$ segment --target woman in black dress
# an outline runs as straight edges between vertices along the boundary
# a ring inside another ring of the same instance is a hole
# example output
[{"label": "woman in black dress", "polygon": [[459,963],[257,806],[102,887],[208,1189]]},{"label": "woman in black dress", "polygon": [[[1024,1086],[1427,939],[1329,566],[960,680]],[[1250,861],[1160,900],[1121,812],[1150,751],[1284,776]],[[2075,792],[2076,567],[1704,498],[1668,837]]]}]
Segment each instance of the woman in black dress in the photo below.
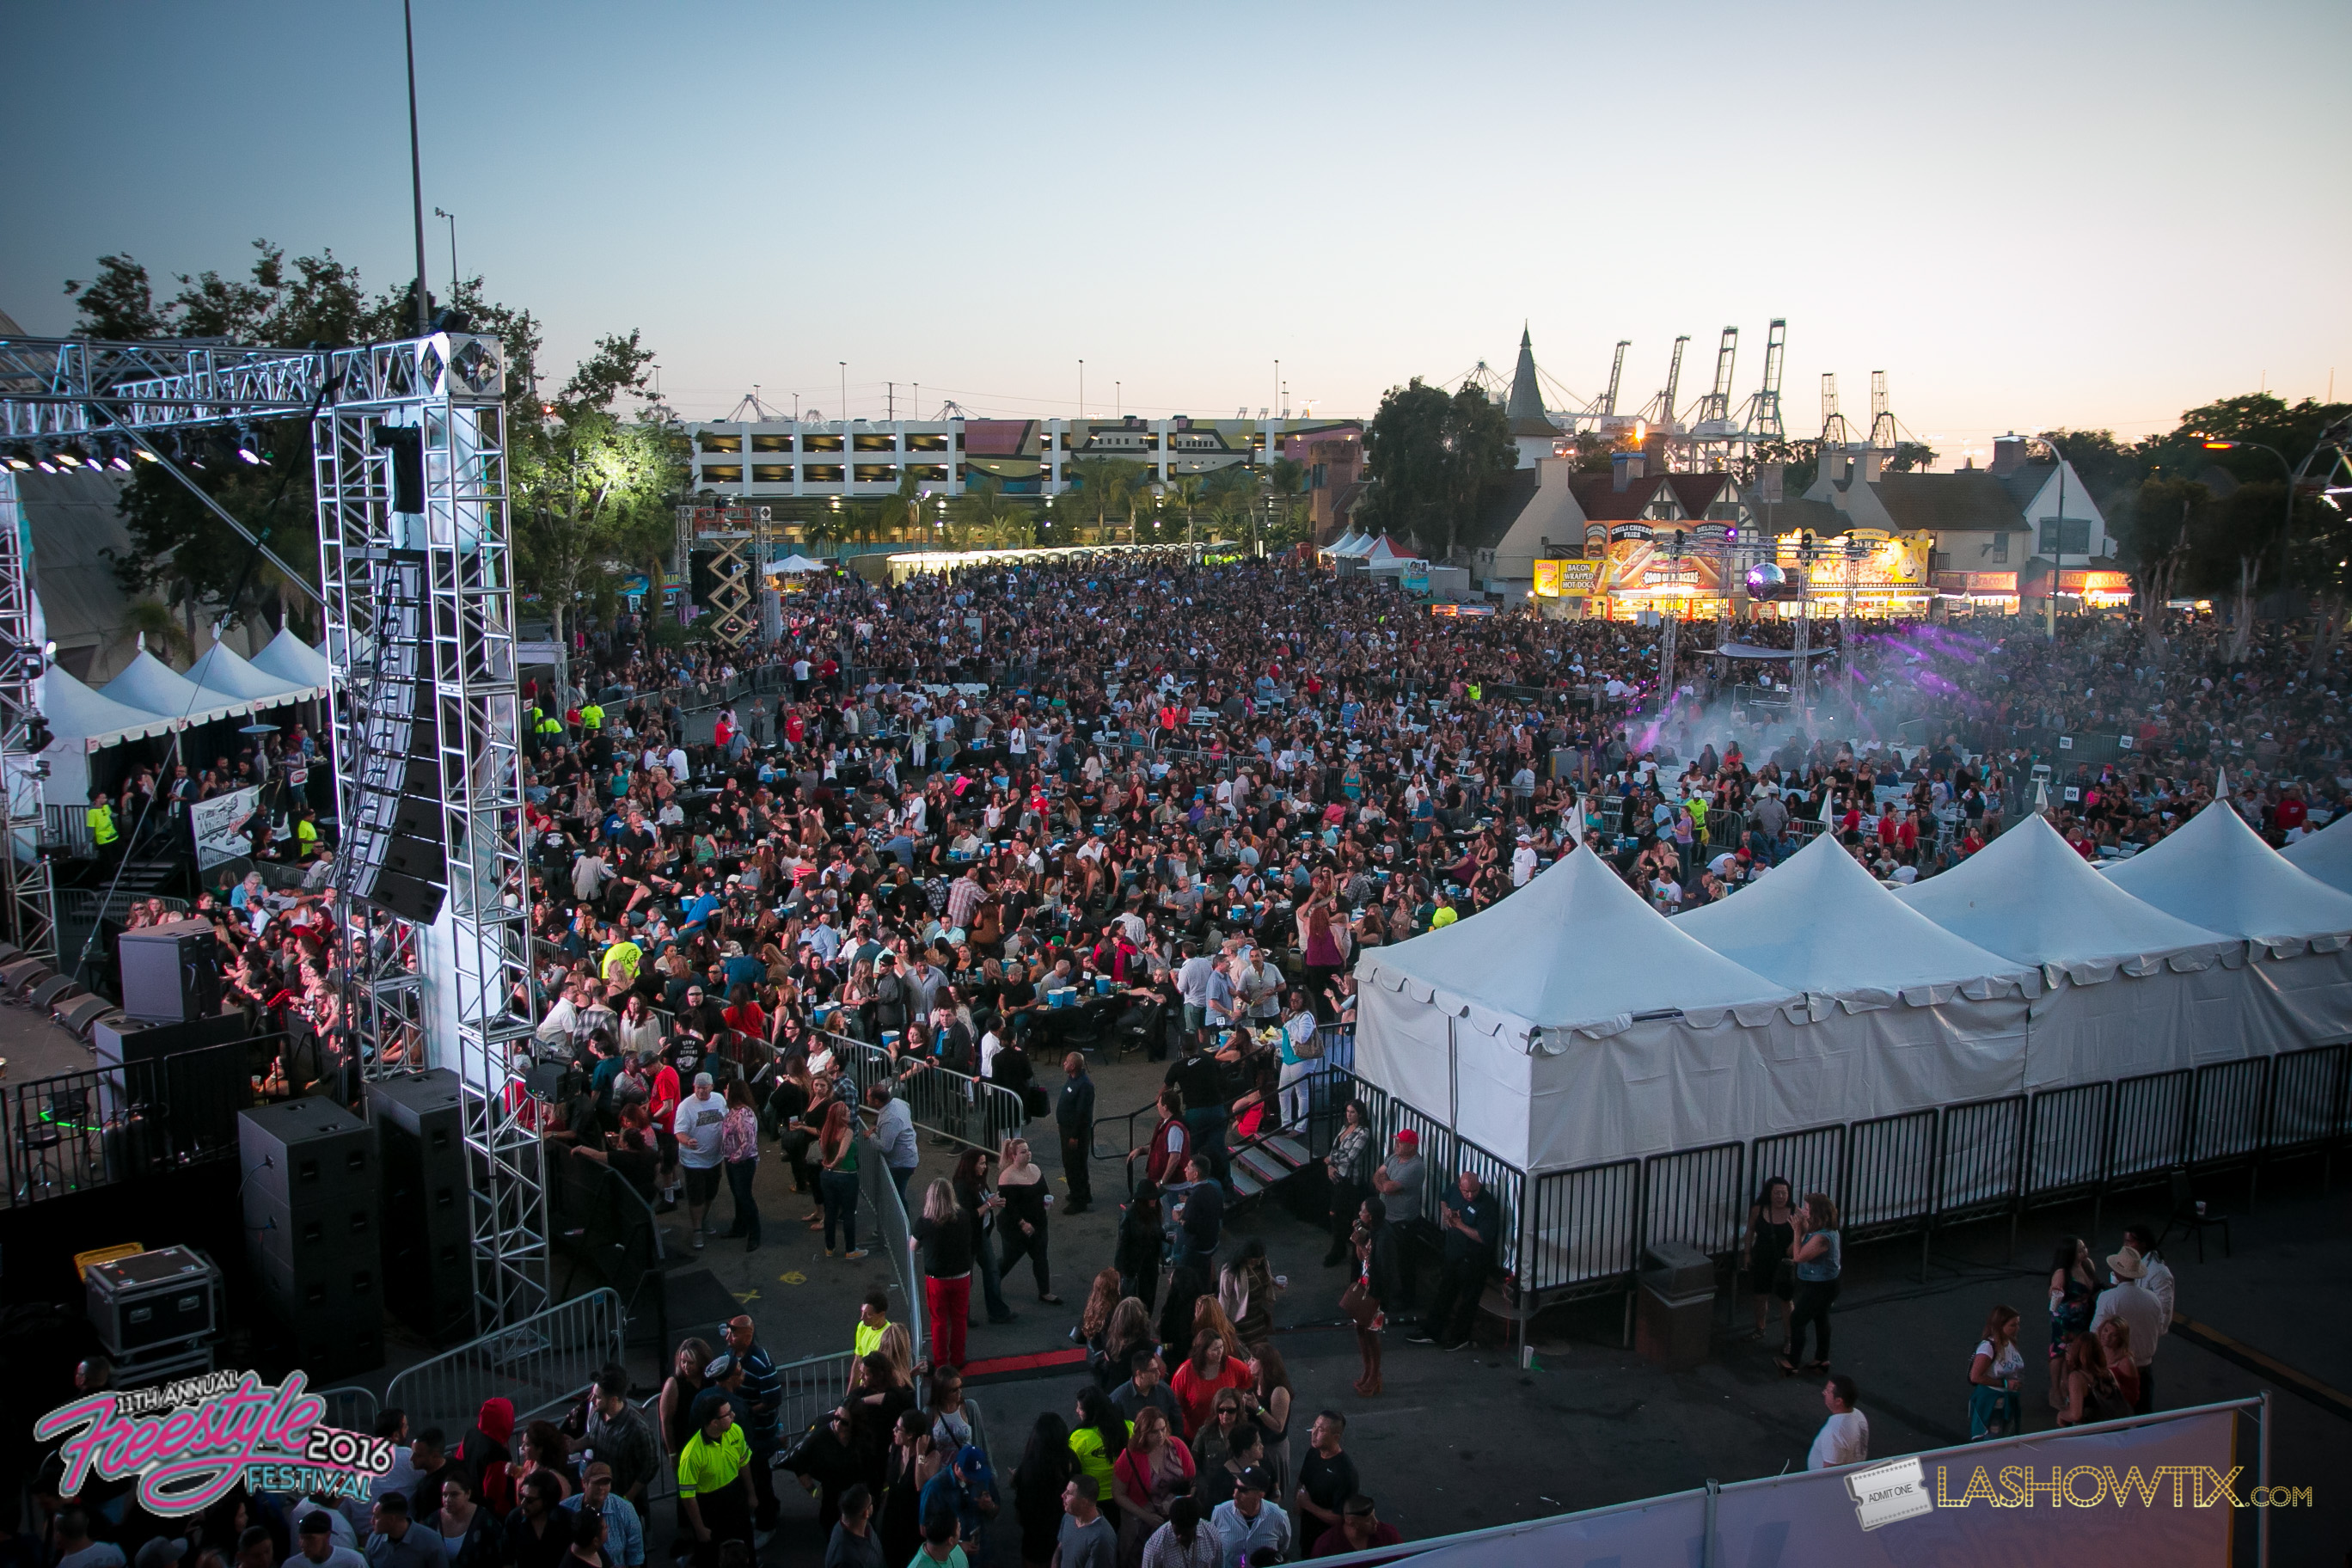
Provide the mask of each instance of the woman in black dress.
[{"label": "woman in black dress", "polygon": [[1054,1557],[1063,1516],[1062,1495],[1076,1468],[1070,1450],[1068,1424],[1058,1415],[1048,1410],[1038,1416],[1013,1478],[1015,1510],[1021,1534],[1021,1560],[1027,1568],[1044,1568]]},{"label": "woman in black dress", "polygon": [[1780,1267],[1787,1258],[1794,1238],[1792,1185],[1786,1177],[1775,1175],[1766,1180],[1751,1205],[1741,1256],[1741,1269],[1750,1277],[1756,1330],[1750,1337],[1760,1341],[1765,1335],[1769,1300],[1776,1296],[1780,1302],[1784,1339],[1793,1290],[1791,1273]]}]

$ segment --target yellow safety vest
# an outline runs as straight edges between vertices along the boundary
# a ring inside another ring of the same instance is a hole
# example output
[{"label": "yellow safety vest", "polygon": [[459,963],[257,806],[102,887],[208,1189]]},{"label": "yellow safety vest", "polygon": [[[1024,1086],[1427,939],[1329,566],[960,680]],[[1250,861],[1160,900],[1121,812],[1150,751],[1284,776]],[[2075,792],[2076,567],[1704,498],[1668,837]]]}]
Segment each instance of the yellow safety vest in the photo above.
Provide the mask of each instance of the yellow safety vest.
[{"label": "yellow safety vest", "polygon": [[98,805],[89,808],[85,818],[96,844],[102,847],[113,843],[118,837],[110,807],[105,805]]},{"label": "yellow safety vest", "polygon": [[601,730],[604,715],[604,711],[598,704],[591,703],[581,709],[581,720],[583,729],[592,731]]}]

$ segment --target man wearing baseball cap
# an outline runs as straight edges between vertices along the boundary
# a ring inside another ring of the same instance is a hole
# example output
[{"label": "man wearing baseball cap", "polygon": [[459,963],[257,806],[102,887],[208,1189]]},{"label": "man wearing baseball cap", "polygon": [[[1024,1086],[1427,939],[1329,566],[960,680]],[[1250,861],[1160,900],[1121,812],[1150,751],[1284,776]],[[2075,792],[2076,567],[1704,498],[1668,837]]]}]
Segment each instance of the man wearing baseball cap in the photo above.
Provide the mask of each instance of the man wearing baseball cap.
[{"label": "man wearing baseball cap", "polygon": [[[1415,1129],[1402,1128],[1393,1138],[1391,1155],[1373,1172],[1371,1185],[1375,1194],[1382,1199],[1391,1226],[1406,1226],[1416,1231],[1423,1215],[1423,1196],[1425,1170]],[[1417,1247],[1405,1243],[1411,1230],[1398,1230],[1399,1300],[1387,1305],[1391,1314],[1408,1308],[1414,1297]]]},{"label": "man wearing baseball cap", "polygon": [[1291,1522],[1280,1506],[1267,1500],[1274,1484],[1268,1472],[1261,1465],[1245,1468],[1237,1479],[1233,1498],[1216,1507],[1210,1521],[1218,1540],[1220,1561],[1227,1563],[1249,1563],[1260,1551],[1271,1549],[1278,1561],[1288,1556],[1292,1537]]},{"label": "man wearing baseball cap", "polygon": [[354,1548],[335,1544],[332,1519],[324,1509],[311,1509],[300,1516],[297,1522],[298,1557],[313,1568],[368,1568],[367,1560]]}]

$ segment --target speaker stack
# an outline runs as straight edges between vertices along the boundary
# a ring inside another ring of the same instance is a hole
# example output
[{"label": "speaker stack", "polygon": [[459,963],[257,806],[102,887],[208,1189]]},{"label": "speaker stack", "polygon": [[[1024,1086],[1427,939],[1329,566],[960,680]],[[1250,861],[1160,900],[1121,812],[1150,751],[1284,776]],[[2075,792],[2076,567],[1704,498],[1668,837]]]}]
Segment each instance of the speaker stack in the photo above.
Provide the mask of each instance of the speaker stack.
[{"label": "speaker stack", "polygon": [[383,1240],[386,1305],[398,1317],[436,1342],[466,1338],[472,1333],[474,1302],[467,1160],[463,1137],[463,1109],[458,1076],[446,1068],[373,1079],[366,1086],[370,1120],[376,1131],[382,1162]]},{"label": "speaker stack", "polygon": [[208,921],[185,917],[123,933],[118,944],[122,1012],[130,1018],[151,1024],[182,1024],[219,1014],[221,991],[220,959],[216,933]]},{"label": "speaker stack", "polygon": [[[145,1025],[116,1014],[100,1018],[91,1026],[90,1040],[100,1072],[100,1090],[108,1122],[130,1126],[157,1113],[182,1122],[190,1133],[215,1120],[225,1139],[229,1113],[250,1101],[248,1053],[210,1048],[242,1043],[251,1037],[250,1027],[242,1014],[215,1014],[179,1023]],[[168,1067],[129,1071],[135,1064],[158,1061],[193,1052]]]},{"label": "speaker stack", "polygon": [[294,1364],[309,1372],[314,1383],[382,1365],[383,1340],[379,1170],[373,1129],[328,1099],[313,1096],[239,1113],[243,1217],[249,1261],[260,1290],[289,1333]]},{"label": "speaker stack", "polygon": [[428,605],[425,556],[420,552],[394,550],[371,564],[378,614],[373,677],[355,682],[360,793],[346,853],[347,890],[366,903],[406,920],[429,924],[436,918],[446,896],[447,875],[443,846],[442,788],[436,700],[427,660]]}]

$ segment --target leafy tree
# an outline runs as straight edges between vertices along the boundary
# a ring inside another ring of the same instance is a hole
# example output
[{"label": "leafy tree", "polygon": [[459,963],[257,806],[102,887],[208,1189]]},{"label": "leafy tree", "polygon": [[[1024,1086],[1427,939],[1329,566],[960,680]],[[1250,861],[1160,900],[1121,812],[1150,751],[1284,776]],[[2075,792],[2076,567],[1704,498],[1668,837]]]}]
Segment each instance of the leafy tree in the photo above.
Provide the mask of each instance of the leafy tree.
[{"label": "leafy tree", "polygon": [[1098,543],[1105,538],[1108,515],[1124,506],[1130,490],[1145,482],[1149,472],[1145,466],[1133,460],[1103,457],[1078,458],[1070,467],[1078,485],[1080,504],[1094,515]]},{"label": "leafy tree", "polygon": [[1032,543],[1035,532],[1032,509],[1004,495],[1000,480],[980,477],[949,502],[949,514],[959,547],[977,542],[997,546]]},{"label": "leafy tree", "polygon": [[1441,559],[1450,559],[1460,527],[1472,515],[1485,489],[1504,479],[1517,466],[1517,451],[1503,408],[1469,383],[1451,395],[1415,377],[1406,386],[1389,390],[1367,434],[1367,458],[1379,485],[1368,502],[1373,526],[1409,533]]},{"label": "leafy tree", "polygon": [[1194,519],[1206,489],[1208,481],[1201,474],[1187,474],[1173,479],[1170,485],[1171,497],[1182,510],[1185,522],[1185,538],[1188,544],[1194,542]]},{"label": "leafy tree", "polygon": [[1289,458],[1276,458],[1266,468],[1266,486],[1278,503],[1276,531],[1288,534],[1294,514],[1299,510],[1297,504],[1306,489],[1307,471],[1304,464]]},{"label": "leafy tree", "polygon": [[1819,474],[1820,443],[1817,439],[1808,438],[1795,441],[1783,440],[1760,442],[1756,450],[1756,459],[1759,465],[1778,463],[1782,468],[1782,494],[1785,499],[1798,499],[1811,488]]},{"label": "leafy tree", "polygon": [[508,464],[510,511],[522,585],[544,596],[557,639],[562,640],[573,604],[606,590],[614,563],[656,556],[670,530],[669,503],[686,476],[672,428],[646,407],[627,417],[615,409],[624,397],[642,397],[649,385],[652,353],[634,332],[604,337],[538,417],[513,420],[509,427]]}]

